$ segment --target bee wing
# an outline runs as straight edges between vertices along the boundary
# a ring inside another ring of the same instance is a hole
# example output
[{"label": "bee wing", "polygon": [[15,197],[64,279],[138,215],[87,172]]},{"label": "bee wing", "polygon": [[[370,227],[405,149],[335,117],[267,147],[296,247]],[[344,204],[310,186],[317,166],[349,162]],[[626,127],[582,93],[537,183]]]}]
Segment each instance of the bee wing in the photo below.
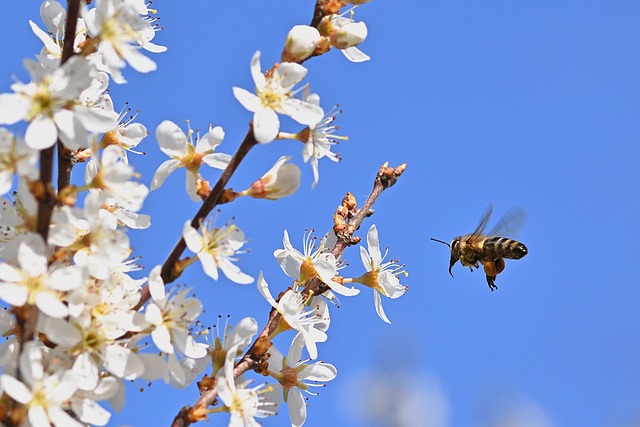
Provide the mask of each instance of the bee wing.
[{"label": "bee wing", "polygon": [[477,236],[482,234],[487,224],[492,213],[492,205],[489,205],[484,212],[478,225],[474,231],[470,236],[470,240],[476,237]]},{"label": "bee wing", "polygon": [[490,231],[487,235],[491,236],[510,237],[516,237],[526,220],[526,212],[522,207],[518,206],[513,208],[506,212],[503,216]]}]

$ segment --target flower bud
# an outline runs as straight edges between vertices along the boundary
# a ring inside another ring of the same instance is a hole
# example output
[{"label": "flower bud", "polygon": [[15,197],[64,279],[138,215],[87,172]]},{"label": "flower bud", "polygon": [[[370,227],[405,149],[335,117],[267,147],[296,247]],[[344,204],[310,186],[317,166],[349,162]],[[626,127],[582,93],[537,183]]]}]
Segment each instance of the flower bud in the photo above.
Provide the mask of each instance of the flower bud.
[{"label": "flower bud", "polygon": [[332,21],[333,29],[331,36],[331,44],[338,49],[344,49],[356,46],[366,39],[367,33],[367,28],[365,22],[354,22],[353,20],[339,16],[334,16]]},{"label": "flower bud", "polygon": [[286,156],[282,156],[269,171],[247,189],[239,193],[239,195],[244,195],[256,198],[264,198],[270,200],[276,200],[293,194],[299,188],[301,173],[299,167],[291,163],[285,163],[292,157]]},{"label": "flower bud", "polygon": [[281,62],[294,62],[299,63],[311,56],[320,40],[320,34],[316,28],[305,25],[296,25],[289,32],[282,55]]}]

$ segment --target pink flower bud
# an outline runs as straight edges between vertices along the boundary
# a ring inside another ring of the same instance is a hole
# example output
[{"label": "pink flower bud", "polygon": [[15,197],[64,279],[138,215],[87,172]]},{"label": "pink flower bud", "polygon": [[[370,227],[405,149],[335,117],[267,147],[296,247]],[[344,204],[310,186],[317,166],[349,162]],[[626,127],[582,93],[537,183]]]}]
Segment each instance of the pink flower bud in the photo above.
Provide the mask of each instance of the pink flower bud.
[{"label": "pink flower bud", "polygon": [[291,163],[285,163],[291,158],[288,156],[282,156],[269,171],[247,189],[239,193],[239,195],[244,195],[256,198],[264,198],[270,200],[276,200],[293,194],[299,188],[301,173],[299,167]]}]

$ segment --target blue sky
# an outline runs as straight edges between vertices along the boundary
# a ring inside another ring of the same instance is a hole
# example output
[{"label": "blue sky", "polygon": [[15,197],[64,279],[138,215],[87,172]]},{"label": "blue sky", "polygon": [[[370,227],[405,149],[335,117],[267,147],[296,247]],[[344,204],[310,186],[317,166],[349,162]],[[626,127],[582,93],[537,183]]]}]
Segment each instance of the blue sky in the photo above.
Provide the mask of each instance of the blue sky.
[{"label": "blue sky", "polygon": [[[358,413],[375,413],[367,397],[374,377],[389,393],[414,397],[423,426],[498,426],[515,413],[530,420],[528,425],[625,427],[640,424],[640,292],[635,242],[640,238],[638,191],[640,151],[640,3],[633,1],[441,2],[376,0],[358,9],[356,19],[366,21],[370,37],[360,46],[373,60],[352,65],[338,51],[307,61],[308,80],[327,108],[338,102],[344,112],[337,121],[349,141],[340,145],[342,163],[321,162],[319,186],[311,192],[311,167],[301,164],[301,146],[290,141],[256,147],[229,185],[237,190],[245,188],[283,154],[291,155],[303,168],[303,183],[297,194],[277,202],[242,200],[221,208],[220,221],[234,220],[252,240],[239,266],[254,277],[262,270],[273,288],[281,291],[289,283],[272,256],[286,228],[298,246],[305,228],[328,231],[333,211],[348,190],[364,201],[379,165],[409,163],[405,176],[376,203],[376,213],[362,226],[361,235],[375,222],[389,254],[407,265],[409,292],[398,300],[384,302],[391,326],[377,318],[369,291],[353,299],[342,298],[342,308],[333,310],[329,341],[319,347],[320,358],[338,367],[338,377],[310,401],[308,426],[373,426]],[[223,126],[227,134],[219,151],[232,153],[246,132],[250,116],[232,96],[232,85],[251,89],[249,62],[254,50],[262,50],[263,69],[277,60],[286,34],[293,25],[309,22],[314,2],[294,0],[233,2],[154,1],[165,29],[155,39],[170,50],[154,57],[159,70],[147,76],[125,69],[129,85],[110,87],[117,108],[127,100],[151,131],[165,118],[205,130],[209,123]],[[448,275],[448,248],[428,240],[430,236],[445,240],[471,232],[488,203],[495,205],[493,223],[512,206],[522,205],[529,218],[519,237],[530,250],[521,261],[507,261],[506,271],[497,278],[498,291],[490,293],[481,272],[454,267],[455,280]],[[153,216],[150,231],[131,233],[136,252],[149,268],[162,262],[174,244],[183,223],[199,208],[184,193],[184,174],[179,171],[147,199],[145,211]],[[263,327],[269,307],[254,287],[209,281],[197,265],[178,282],[190,284],[207,305],[203,323],[210,324],[219,313],[234,320],[253,315]],[[39,1],[4,4],[1,91],[7,91],[13,74],[27,78],[20,61],[41,49],[26,20],[38,21]],[[176,394],[159,384],[130,386],[126,410],[112,418],[112,425],[166,425],[180,407],[196,400],[195,386]],[[134,160],[146,184],[164,158],[151,135],[142,145],[147,157]],[[355,248],[345,253],[352,275],[359,274],[359,255]],[[212,417],[213,425],[226,425],[226,416]],[[292,122],[283,121],[283,130],[296,130]],[[283,424],[282,420],[265,420],[265,426]]]}]

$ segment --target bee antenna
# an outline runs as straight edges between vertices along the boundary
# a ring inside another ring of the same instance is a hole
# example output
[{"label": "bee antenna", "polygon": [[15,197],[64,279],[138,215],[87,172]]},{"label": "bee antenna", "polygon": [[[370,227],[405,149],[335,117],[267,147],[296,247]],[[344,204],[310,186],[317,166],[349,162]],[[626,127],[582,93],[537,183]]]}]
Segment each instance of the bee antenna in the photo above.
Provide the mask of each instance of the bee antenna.
[{"label": "bee antenna", "polygon": [[437,239],[433,238],[429,239],[446,245],[449,247],[450,247],[450,244],[444,241]]}]

